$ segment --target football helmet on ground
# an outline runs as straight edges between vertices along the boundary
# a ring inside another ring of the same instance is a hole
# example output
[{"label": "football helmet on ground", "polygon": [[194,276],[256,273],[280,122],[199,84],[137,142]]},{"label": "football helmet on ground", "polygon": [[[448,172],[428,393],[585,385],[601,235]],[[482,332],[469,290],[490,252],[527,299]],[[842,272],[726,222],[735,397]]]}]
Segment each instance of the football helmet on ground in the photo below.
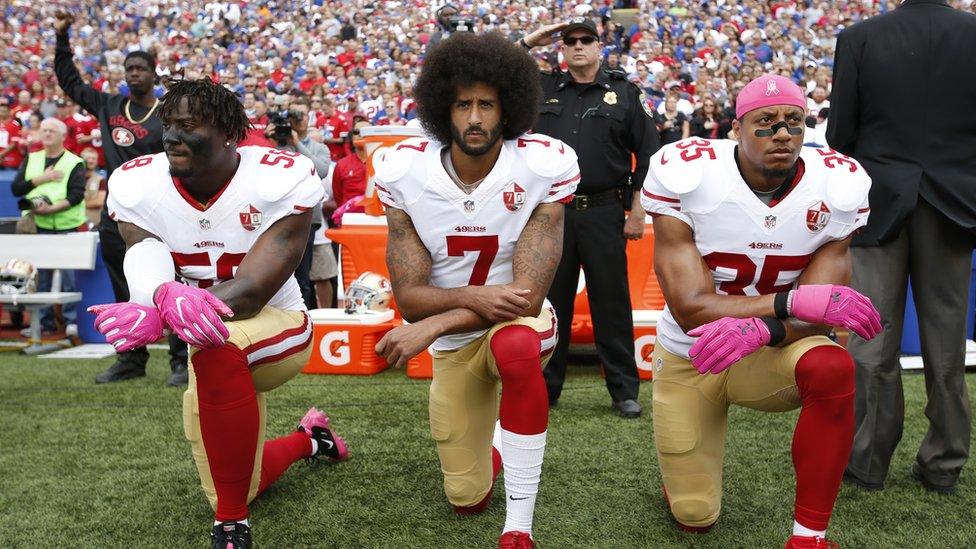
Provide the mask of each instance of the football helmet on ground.
[{"label": "football helmet on ground", "polygon": [[367,271],[361,274],[348,288],[345,295],[346,302],[345,309],[346,314],[374,312],[383,312],[389,310],[393,296],[391,283],[388,279],[374,272]]}]

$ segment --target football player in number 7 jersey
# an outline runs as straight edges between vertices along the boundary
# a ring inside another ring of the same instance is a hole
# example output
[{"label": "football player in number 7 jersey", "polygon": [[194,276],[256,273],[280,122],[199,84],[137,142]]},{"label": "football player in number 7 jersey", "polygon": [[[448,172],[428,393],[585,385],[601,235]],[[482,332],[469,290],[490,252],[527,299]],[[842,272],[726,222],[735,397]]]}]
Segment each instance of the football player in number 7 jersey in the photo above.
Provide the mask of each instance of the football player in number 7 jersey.
[{"label": "football player in number 7 jersey", "polygon": [[537,68],[525,51],[496,34],[456,33],[430,51],[415,87],[419,118],[430,137],[407,139],[396,146],[378,166],[375,189],[387,208],[389,231],[387,260],[396,301],[407,324],[385,334],[375,349],[397,367],[430,346],[434,362],[429,409],[431,428],[439,453],[447,498],[458,514],[478,514],[490,504],[496,474],[503,465],[507,516],[498,547],[533,547],[532,524],[546,440],[548,401],[542,369],[557,340],[555,315],[545,298],[561,254],[564,203],[572,198],[580,174],[574,150],[554,138],[526,133],[534,121],[541,94]]},{"label": "football player in number 7 jersey", "polygon": [[787,548],[828,547],[825,535],[853,440],[854,365],[846,350],[826,337],[835,326],[849,329],[854,337],[872,338],[882,330],[879,315],[867,298],[847,287],[851,274],[849,245],[852,232],[867,222],[870,179],[854,160],[828,149],[802,148],[806,99],[800,88],[787,78],[766,74],[751,81],[738,96],[733,127],[739,141],[687,139],[663,148],[652,156],[641,202],[655,220],[655,270],[667,301],[654,353],[654,431],[666,501],[680,528],[701,533],[715,524],[721,510],[722,474],[728,406],[732,403],[773,413],[802,407],[793,437],[792,453],[796,482],[793,534],[786,543]]},{"label": "football player in number 7 jersey", "polygon": [[[210,535],[214,549],[240,549],[252,547],[247,505],[298,460],[318,456],[337,462],[348,456],[345,442],[331,430],[328,416],[312,407],[291,434],[265,442],[266,393],[291,379],[306,365],[312,347],[312,327],[293,274],[301,258],[311,224],[311,209],[319,206],[324,192],[311,160],[294,153],[259,147],[236,147],[250,126],[243,108],[232,92],[206,78],[201,80],[173,80],[162,102],[164,153],[133,158],[113,173],[109,183],[111,191],[107,206],[128,246],[123,265],[131,294],[131,302],[95,306],[96,326],[119,351],[154,342],[166,326],[191,346],[189,384],[183,400],[184,426],[205,494],[216,511]],[[175,282],[174,264],[186,284]]]}]

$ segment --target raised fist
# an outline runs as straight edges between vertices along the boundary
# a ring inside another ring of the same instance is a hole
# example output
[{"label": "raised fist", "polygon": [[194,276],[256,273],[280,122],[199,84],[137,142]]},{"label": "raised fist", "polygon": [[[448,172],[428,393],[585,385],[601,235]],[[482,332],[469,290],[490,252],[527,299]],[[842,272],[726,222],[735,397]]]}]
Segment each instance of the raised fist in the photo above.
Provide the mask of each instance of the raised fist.
[{"label": "raised fist", "polygon": [[54,13],[55,21],[54,28],[56,33],[60,35],[66,34],[69,28],[74,21],[74,16],[64,11],[59,10]]}]

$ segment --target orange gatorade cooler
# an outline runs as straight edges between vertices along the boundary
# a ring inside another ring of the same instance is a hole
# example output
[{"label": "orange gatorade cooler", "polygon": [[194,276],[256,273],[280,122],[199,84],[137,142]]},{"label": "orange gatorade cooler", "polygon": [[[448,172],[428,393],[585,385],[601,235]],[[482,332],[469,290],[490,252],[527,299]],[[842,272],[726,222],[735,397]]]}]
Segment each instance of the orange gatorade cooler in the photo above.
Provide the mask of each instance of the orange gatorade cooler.
[{"label": "orange gatorade cooler", "polygon": [[374,347],[386,332],[400,325],[400,321],[394,318],[393,310],[376,313],[347,314],[343,309],[316,309],[308,312],[313,324],[313,350],[307,366],[303,369],[303,373],[314,374],[373,375],[387,368],[386,361],[375,353]]},{"label": "orange gatorade cooler", "polygon": [[427,350],[425,350],[407,362],[406,375],[411,378],[416,379],[432,379],[432,354]]},{"label": "orange gatorade cooler", "polygon": [[374,190],[375,178],[375,166],[389,148],[406,138],[424,136],[422,128],[414,126],[373,126],[361,128],[360,133],[367,157],[366,165],[367,169],[367,185],[362,203],[367,214],[377,216],[383,214],[383,208]]},{"label": "orange gatorade cooler", "polygon": [[640,380],[652,380],[653,367],[652,357],[656,341],[656,326],[663,312],[659,310],[633,310],[635,359]]}]

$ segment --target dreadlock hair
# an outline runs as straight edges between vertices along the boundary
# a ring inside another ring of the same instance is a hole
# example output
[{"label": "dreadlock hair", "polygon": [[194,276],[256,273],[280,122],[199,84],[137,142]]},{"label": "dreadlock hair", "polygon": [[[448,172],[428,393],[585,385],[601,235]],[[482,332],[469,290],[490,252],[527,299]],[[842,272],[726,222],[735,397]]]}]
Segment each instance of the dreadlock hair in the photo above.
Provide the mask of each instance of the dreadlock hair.
[{"label": "dreadlock hair", "polygon": [[209,76],[199,79],[176,79],[172,78],[167,81],[167,91],[161,99],[160,116],[164,121],[174,114],[180,103],[181,99],[186,98],[190,115],[213,126],[236,142],[242,141],[251,127],[243,106],[234,92],[212,81]]},{"label": "dreadlock hair", "polygon": [[453,34],[430,50],[414,89],[418,117],[426,132],[441,143],[448,144],[452,141],[450,110],[458,88],[480,83],[496,88],[500,98],[504,140],[513,139],[529,130],[535,122],[542,94],[538,67],[525,50],[495,31],[480,35],[463,32]]}]

